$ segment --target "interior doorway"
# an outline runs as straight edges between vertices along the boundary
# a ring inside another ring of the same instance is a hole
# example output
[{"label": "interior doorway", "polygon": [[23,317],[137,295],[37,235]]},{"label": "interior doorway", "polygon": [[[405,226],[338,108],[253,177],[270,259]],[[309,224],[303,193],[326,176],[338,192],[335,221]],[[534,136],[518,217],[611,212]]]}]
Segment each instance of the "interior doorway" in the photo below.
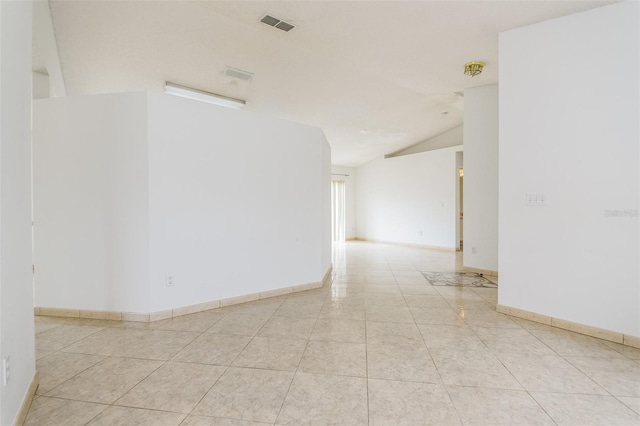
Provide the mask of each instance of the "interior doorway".
[{"label": "interior doorway", "polygon": [[463,152],[459,150],[456,154],[455,170],[456,176],[456,198],[455,221],[456,236],[455,241],[457,251],[462,251],[464,246],[463,239],[464,208],[463,198],[464,200],[464,179],[463,156]]},{"label": "interior doorway", "polygon": [[332,180],[331,191],[331,195],[332,201],[331,205],[332,215],[332,241],[337,242],[335,241],[344,242],[345,240],[345,214],[346,186],[344,180]]},{"label": "interior doorway", "polygon": [[464,210],[463,205],[463,195],[464,189],[463,191],[464,184],[463,186],[464,178],[464,170],[462,167],[458,169],[459,173],[459,203],[460,207],[459,216],[459,251],[463,251],[463,215],[464,217],[463,210]]}]

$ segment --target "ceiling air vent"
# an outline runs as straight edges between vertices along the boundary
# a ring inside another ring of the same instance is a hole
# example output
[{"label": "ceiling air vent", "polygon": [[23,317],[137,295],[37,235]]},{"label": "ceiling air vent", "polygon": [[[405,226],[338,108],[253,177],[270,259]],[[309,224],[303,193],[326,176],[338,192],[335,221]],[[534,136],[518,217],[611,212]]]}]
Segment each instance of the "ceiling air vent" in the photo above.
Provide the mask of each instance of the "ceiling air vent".
[{"label": "ceiling air vent", "polygon": [[290,24],[283,21],[280,21],[279,23],[275,25],[275,27],[286,32],[290,31],[291,29],[295,28],[295,26]]},{"label": "ceiling air vent", "polygon": [[264,15],[260,20],[260,22],[264,23],[270,26],[272,26],[286,32],[288,32],[296,27],[291,24],[273,17],[269,15]]},{"label": "ceiling air vent", "polygon": [[254,74],[234,68],[228,67],[224,69],[224,75],[230,77],[238,79],[243,81],[247,81],[247,82],[251,80]]},{"label": "ceiling air vent", "polygon": [[268,25],[273,26],[274,26],[280,22],[281,21],[277,19],[268,15],[263,16],[260,21]]}]

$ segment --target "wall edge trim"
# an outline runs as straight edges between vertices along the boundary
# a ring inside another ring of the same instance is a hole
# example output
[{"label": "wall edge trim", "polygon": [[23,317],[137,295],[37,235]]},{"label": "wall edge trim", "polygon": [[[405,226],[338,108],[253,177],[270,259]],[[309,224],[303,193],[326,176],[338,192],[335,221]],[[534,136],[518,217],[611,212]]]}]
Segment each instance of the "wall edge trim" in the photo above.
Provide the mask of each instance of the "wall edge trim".
[{"label": "wall edge trim", "polygon": [[361,237],[356,237],[355,241],[367,242],[387,244],[394,245],[409,247],[427,249],[432,249],[446,251],[451,252],[455,252],[457,248],[453,247],[438,246],[410,243],[397,242],[382,240],[365,238]]},{"label": "wall edge trim", "polygon": [[331,283],[333,267],[330,265],[324,275],[322,281],[308,283],[261,292],[238,296],[220,300],[209,301],[196,304],[178,307],[161,311],[146,313],[134,312],[100,311],[72,309],[39,307],[34,308],[35,315],[41,315],[70,318],[95,319],[137,322],[151,322],[174,318],[181,316],[259,300],[320,288],[327,284]]},{"label": "wall edge trim", "polygon": [[504,305],[499,304],[495,307],[497,312],[539,323],[577,333],[589,336],[640,349],[640,337],[629,335],[622,333],[587,325],[545,315]]},{"label": "wall edge trim", "polygon": [[37,389],[39,385],[39,373],[36,369],[31,382],[23,400],[15,420],[13,424],[15,426],[21,426],[25,421],[29,410]]}]

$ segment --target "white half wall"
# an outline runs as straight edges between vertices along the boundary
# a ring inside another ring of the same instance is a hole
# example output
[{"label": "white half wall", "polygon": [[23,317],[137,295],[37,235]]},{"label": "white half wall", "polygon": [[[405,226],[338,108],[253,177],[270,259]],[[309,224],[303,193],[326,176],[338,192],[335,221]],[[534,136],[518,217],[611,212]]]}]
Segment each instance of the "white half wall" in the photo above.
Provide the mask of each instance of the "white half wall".
[{"label": "white half wall", "polygon": [[[637,2],[622,2],[500,34],[500,155],[499,304],[634,336],[640,336],[639,207],[639,62],[639,6]],[[527,206],[525,194],[543,195],[543,205]]]},{"label": "white half wall", "polygon": [[158,93],[135,93],[42,99],[34,102],[34,208],[35,212],[36,306],[88,310],[148,313],[321,281],[331,262],[330,219],[330,148],[320,129]]},{"label": "white half wall", "polygon": [[463,198],[464,212],[463,236],[464,240],[463,261],[464,266],[483,270],[498,271],[498,108],[498,85],[489,85],[464,90],[465,102],[463,131],[464,145],[464,185]]},{"label": "white half wall", "polygon": [[[162,94],[149,93],[149,179],[151,310],[155,311],[282,288],[321,281],[330,261],[330,226],[325,223],[330,214],[326,204],[330,202],[330,160],[328,143],[320,129]],[[173,276],[174,287],[166,287],[166,276]]]},{"label": "white half wall", "polygon": [[345,236],[346,239],[355,239],[357,236],[357,169],[350,167],[331,165],[332,180],[345,180],[345,186]]},{"label": "white half wall", "polygon": [[147,111],[146,93],[142,93],[41,99],[34,101],[33,151],[34,179],[34,248],[36,268],[35,283],[35,305],[39,307],[70,308],[90,310],[138,312],[149,312],[148,227]]},{"label": "white half wall", "polygon": [[10,379],[6,386],[0,384],[0,425],[13,425],[35,375],[34,321],[33,308],[31,217],[31,101],[32,74],[31,69],[31,38],[32,2],[2,2],[0,4],[0,311],[0,352],[2,358],[10,357]]},{"label": "white half wall", "polygon": [[357,171],[357,237],[369,240],[431,246],[452,249],[456,248],[456,187],[458,176],[456,165],[456,152],[461,151],[461,147],[453,147],[393,158],[375,160],[359,167]]}]

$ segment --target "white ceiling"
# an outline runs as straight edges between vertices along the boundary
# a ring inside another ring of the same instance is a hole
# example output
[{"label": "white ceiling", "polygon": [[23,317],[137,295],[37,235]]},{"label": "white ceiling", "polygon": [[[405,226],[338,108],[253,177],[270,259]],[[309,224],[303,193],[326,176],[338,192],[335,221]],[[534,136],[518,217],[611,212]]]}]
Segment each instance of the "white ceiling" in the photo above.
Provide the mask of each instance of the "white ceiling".
[{"label": "white ceiling", "polygon": [[[237,1],[50,1],[50,8],[68,95],[154,90],[160,91],[166,81],[247,100],[247,110],[321,127],[332,145],[332,164],[355,166],[417,143],[460,125],[462,121],[463,98],[454,93],[470,87],[495,83],[498,79],[498,32],[600,6],[612,1],[378,1]],[[265,13],[297,25],[295,29],[287,33],[258,22]],[[463,75],[463,64],[473,59],[487,62],[483,75],[473,78]],[[227,66],[255,73],[249,84],[222,75]]]}]

